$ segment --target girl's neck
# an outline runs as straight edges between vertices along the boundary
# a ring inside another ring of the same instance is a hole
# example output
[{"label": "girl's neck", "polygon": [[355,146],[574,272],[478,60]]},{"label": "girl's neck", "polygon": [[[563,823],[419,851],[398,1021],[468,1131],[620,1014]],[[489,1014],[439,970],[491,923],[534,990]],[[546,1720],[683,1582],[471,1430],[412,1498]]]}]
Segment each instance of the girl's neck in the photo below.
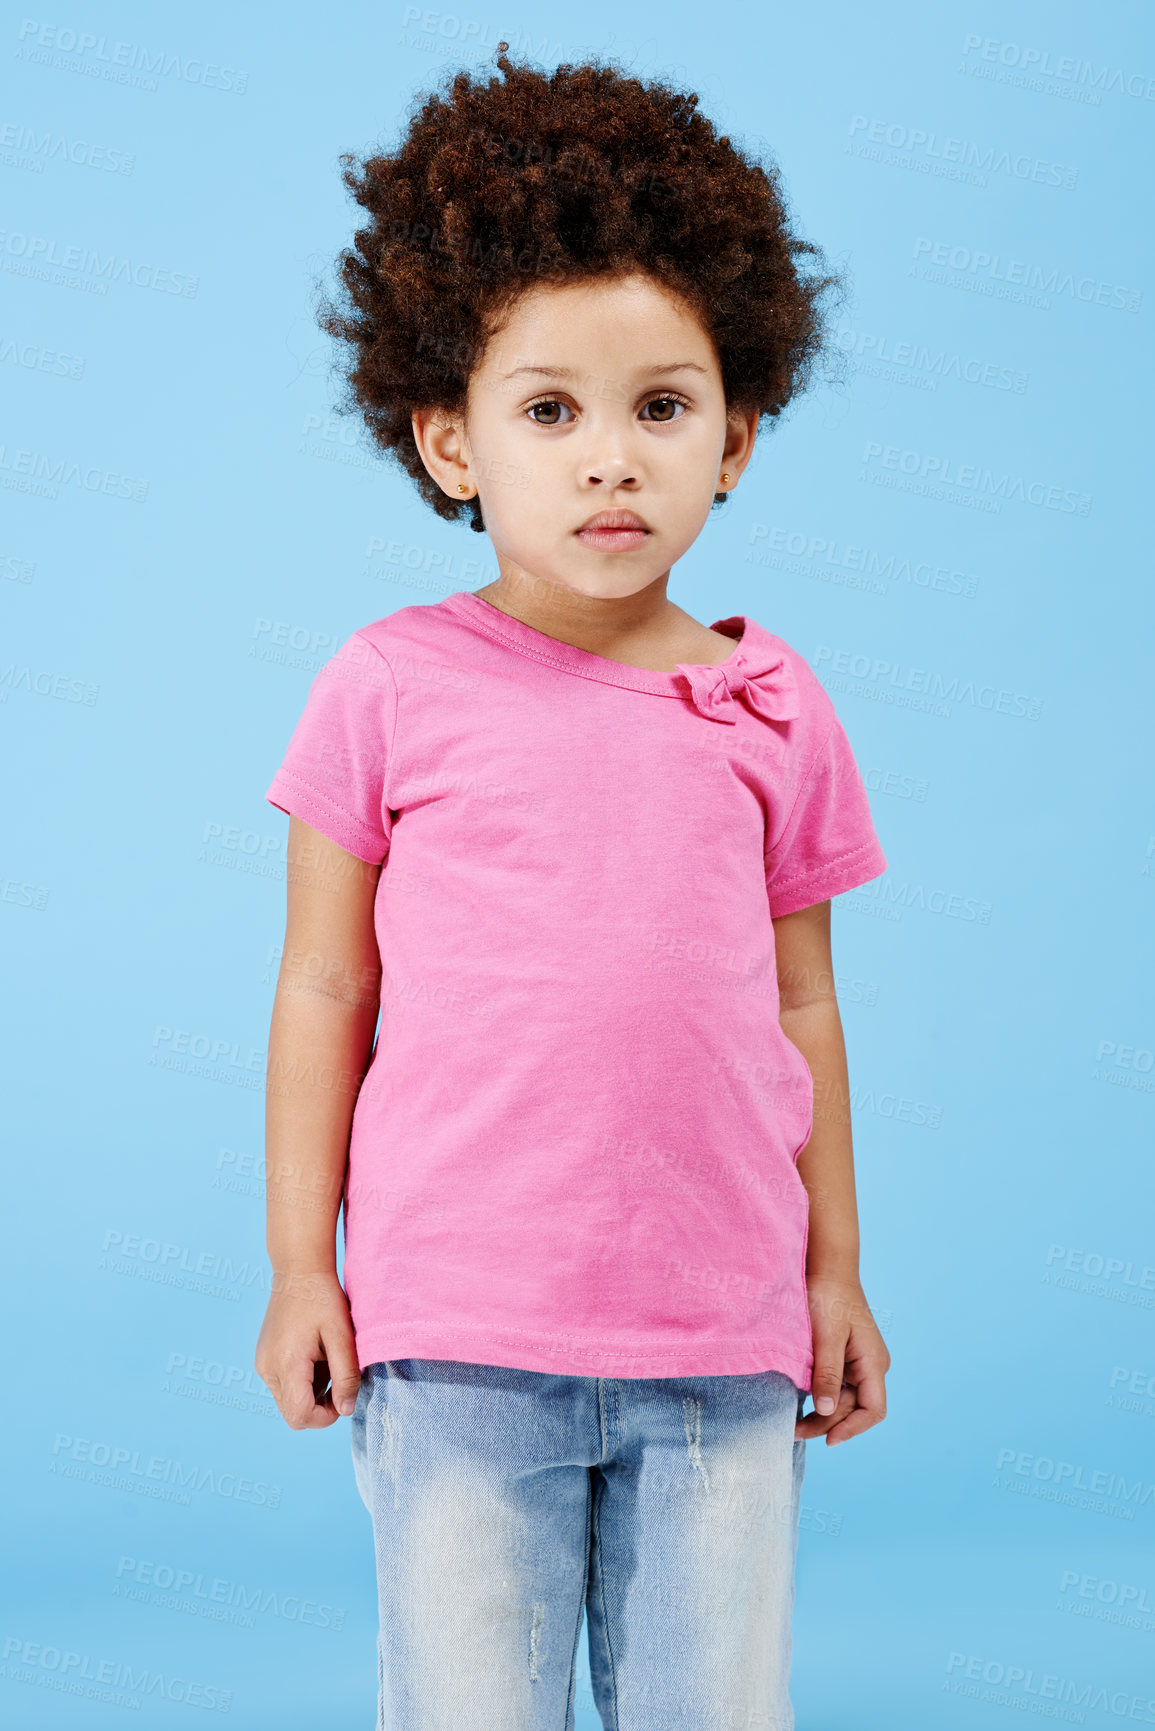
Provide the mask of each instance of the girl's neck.
[{"label": "girl's neck", "polygon": [[613,660],[657,671],[672,671],[678,662],[715,665],[727,659],[734,652],[734,640],[699,623],[667,597],[668,572],[643,589],[623,597],[588,596],[526,573],[504,573],[494,582],[474,592],[478,598],[533,629],[573,647]]}]

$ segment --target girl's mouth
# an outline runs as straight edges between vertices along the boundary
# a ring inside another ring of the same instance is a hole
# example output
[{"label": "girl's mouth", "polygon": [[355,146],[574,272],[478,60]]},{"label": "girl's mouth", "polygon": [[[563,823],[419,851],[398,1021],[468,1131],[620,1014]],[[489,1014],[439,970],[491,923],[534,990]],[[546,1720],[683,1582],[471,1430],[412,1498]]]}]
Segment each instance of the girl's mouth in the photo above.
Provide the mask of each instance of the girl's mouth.
[{"label": "girl's mouth", "polygon": [[578,531],[578,538],[587,546],[603,552],[615,552],[628,550],[642,545],[648,540],[650,532],[646,529],[634,528],[609,528],[587,527]]}]

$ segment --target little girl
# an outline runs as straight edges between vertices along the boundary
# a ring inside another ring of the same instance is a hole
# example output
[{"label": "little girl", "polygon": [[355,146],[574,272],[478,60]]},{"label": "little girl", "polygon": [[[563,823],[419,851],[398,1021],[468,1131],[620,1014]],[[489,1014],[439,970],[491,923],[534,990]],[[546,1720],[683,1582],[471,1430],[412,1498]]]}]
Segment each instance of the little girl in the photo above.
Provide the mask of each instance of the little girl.
[{"label": "little girl", "polygon": [[[352,403],[438,515],[489,533],[500,575],[483,589],[401,609],[354,632],[318,675],[267,798],[289,816],[288,926],[269,1039],[268,1246],[275,1282],[255,1361],[290,1427],[323,1427],[350,1413],[357,1485],[372,1516],[379,1580],[379,1728],[399,1731],[570,1731],[583,1614],[598,1712],[612,1731],[788,1727],[794,1563],[806,1440],[849,1440],[883,1419],[889,1355],[861,1291],[846,1061],[830,955],[830,899],[886,870],[861,778],[829,697],[801,655],[754,617],[697,622],[667,597],[668,575],[744,475],[759,427],[799,390],[822,343],[821,295],[834,281],[803,267],[817,249],[792,234],[774,175],[746,158],[696,110],[697,98],[593,64],[540,73],[510,63],[503,44],[488,83],[459,74],[415,114],[396,153],[345,164],[345,179],[368,216],[341,260],[344,298],[321,321],[345,346]],[[336,1272],[337,1211],[345,1229],[344,1290]]]}]

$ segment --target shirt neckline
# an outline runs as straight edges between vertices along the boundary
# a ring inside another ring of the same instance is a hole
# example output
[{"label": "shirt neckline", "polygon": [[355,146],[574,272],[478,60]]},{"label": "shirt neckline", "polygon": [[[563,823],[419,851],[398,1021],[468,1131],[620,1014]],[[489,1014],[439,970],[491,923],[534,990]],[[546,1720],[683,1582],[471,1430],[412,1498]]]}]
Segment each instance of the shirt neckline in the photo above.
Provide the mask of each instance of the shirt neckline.
[{"label": "shirt neckline", "polygon": [[[615,686],[671,697],[684,697],[687,691],[684,676],[673,670],[649,670],[617,662],[560,641],[507,614],[470,591],[457,591],[443,598],[442,603],[487,635],[531,658],[565,672]],[[737,664],[744,649],[750,648],[758,625],[745,615],[735,615],[713,622],[710,628],[732,637],[738,629],[734,650],[721,663],[689,664],[725,669]]]}]

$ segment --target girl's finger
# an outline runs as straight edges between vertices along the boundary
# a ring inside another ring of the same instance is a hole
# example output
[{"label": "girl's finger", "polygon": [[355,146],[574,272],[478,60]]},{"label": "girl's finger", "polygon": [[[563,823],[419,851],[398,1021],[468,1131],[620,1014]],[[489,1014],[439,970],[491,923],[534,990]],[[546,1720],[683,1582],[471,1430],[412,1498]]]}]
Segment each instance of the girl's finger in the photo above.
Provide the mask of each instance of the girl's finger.
[{"label": "girl's finger", "polygon": [[795,1440],[810,1440],[826,1434],[855,1410],[857,1404],[855,1390],[850,1385],[843,1385],[840,1391],[838,1403],[833,1414],[829,1416],[823,1416],[814,1411],[807,1414],[796,1426]]},{"label": "girl's finger", "polygon": [[817,1329],[814,1336],[814,1361],[811,1383],[811,1391],[815,1412],[824,1417],[835,1414],[842,1391],[846,1367],[847,1335],[844,1330],[825,1339]]},{"label": "girl's finger", "polygon": [[352,1415],[361,1384],[361,1375],[352,1327],[345,1317],[322,1331],[323,1348],[326,1355],[331,1387],[325,1399],[332,1411],[343,1416]]},{"label": "girl's finger", "polygon": [[864,1374],[857,1387],[855,1409],[844,1419],[840,1419],[827,1436],[828,1445],[833,1446],[865,1431],[881,1421],[886,1415],[886,1399],[884,1379],[882,1372],[872,1370]]}]

